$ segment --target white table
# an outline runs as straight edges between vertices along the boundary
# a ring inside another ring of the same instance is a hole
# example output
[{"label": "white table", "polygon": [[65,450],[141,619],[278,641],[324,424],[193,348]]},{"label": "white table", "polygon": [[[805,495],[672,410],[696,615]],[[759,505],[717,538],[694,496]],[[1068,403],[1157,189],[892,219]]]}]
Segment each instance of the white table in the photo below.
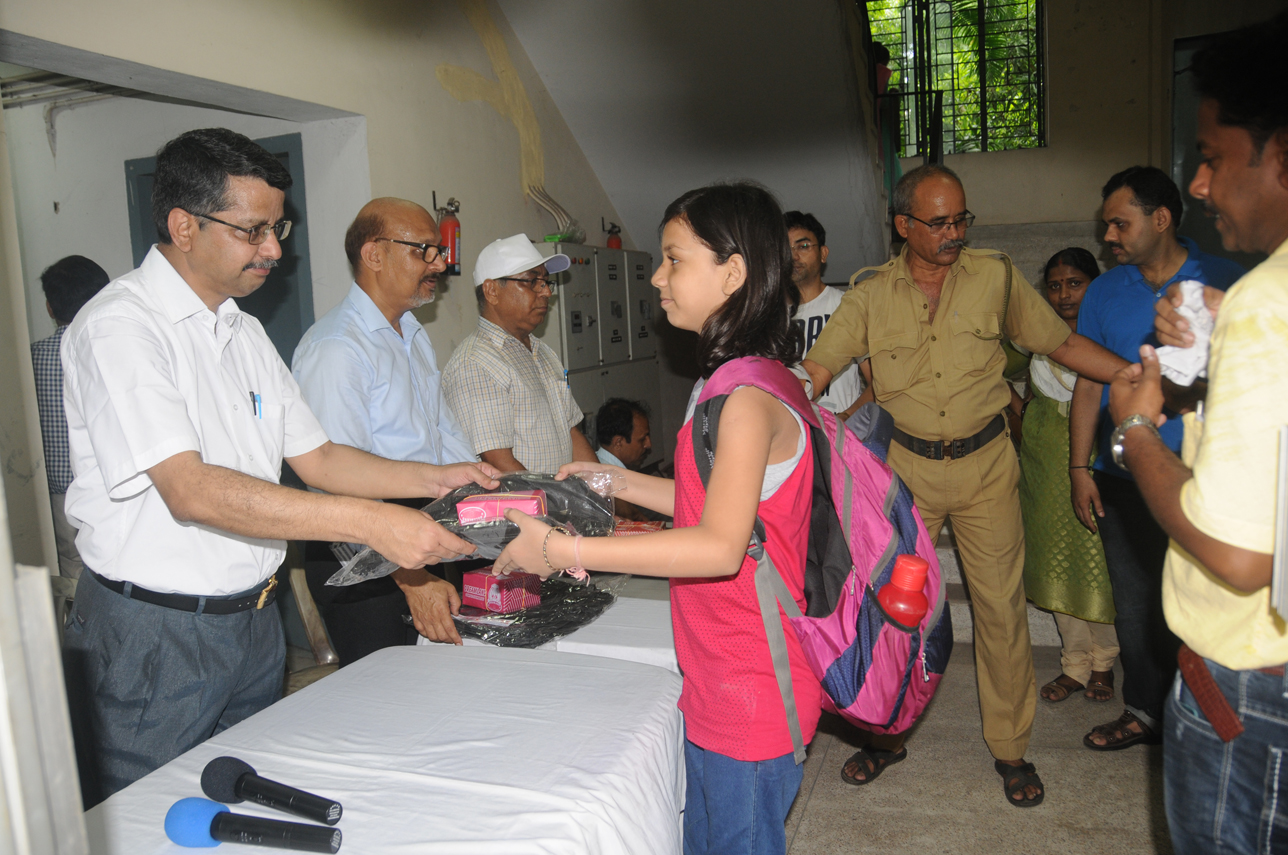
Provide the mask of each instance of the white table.
[{"label": "white table", "polygon": [[[162,819],[174,800],[201,795],[199,776],[209,759],[226,754],[244,759],[265,777],[339,800],[343,805],[343,855],[456,854],[655,855],[680,852],[684,784],[679,676],[660,668],[608,658],[519,649],[438,646],[387,648],[347,667],[215,737],[116,794],[85,815],[95,855],[142,855],[187,852],[165,839]],[[242,803],[233,811],[290,820],[289,816]]]},{"label": "white table", "polygon": [[[675,652],[669,600],[644,599],[622,596],[596,620],[568,635],[550,642],[537,649],[592,655],[655,665],[679,674]],[[467,637],[462,639],[466,646],[491,646],[477,639]],[[442,646],[421,637],[417,644],[428,646]]]}]

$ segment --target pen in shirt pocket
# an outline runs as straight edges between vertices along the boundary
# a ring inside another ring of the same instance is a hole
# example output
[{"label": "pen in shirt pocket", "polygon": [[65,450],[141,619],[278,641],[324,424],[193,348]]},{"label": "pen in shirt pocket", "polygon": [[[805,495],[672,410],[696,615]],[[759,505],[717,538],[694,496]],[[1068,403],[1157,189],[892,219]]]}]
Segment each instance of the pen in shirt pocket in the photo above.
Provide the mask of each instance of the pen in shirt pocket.
[{"label": "pen in shirt pocket", "polygon": [[252,391],[249,392],[254,416],[262,420],[262,401],[261,396]]}]

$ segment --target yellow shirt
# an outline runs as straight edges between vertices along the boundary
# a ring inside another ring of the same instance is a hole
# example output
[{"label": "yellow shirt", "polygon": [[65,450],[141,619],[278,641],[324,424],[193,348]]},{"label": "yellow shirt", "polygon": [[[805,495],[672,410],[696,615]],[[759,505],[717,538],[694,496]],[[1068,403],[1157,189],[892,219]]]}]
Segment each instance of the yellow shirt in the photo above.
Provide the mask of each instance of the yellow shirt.
[{"label": "yellow shirt", "polygon": [[853,359],[870,354],[875,398],[904,432],[929,440],[965,438],[980,432],[1008,403],[1011,395],[1002,376],[1007,362],[1000,333],[1034,353],[1046,354],[1060,347],[1070,335],[1069,327],[1017,270],[1013,270],[1009,307],[1005,312],[1005,330],[1000,329],[1004,301],[1006,269],[1001,252],[964,249],[944,280],[939,306],[932,324],[926,297],[916,285],[907,264],[907,247],[900,256],[878,267],[861,270],[851,278],[851,286],[807,357],[835,374]]},{"label": "yellow shirt", "polygon": [[[1229,290],[1219,311],[1211,342],[1208,370],[1210,381],[1202,420],[1194,412],[1186,416],[1182,457],[1194,474],[1181,490],[1181,506],[1186,516],[1200,531],[1223,542],[1254,552],[1273,554],[1279,429],[1288,423],[1288,381],[1282,363],[1288,341],[1288,241]],[[1288,663],[1288,625],[1270,605],[1269,586],[1247,595],[1224,584],[1173,541],[1167,554],[1163,583],[1164,610],[1170,628],[1198,654],[1231,669],[1246,670]]]}]

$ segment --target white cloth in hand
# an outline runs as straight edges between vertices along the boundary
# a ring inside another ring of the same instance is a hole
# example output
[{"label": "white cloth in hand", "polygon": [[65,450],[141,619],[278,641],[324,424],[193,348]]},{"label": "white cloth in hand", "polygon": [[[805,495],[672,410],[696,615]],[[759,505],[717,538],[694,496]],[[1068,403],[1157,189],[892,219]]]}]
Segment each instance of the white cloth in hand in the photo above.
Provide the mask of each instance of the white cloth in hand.
[{"label": "white cloth in hand", "polygon": [[1210,337],[1214,327],[1214,318],[1206,306],[1203,295],[1204,285],[1194,279],[1179,283],[1183,301],[1177,312],[1187,321],[1195,339],[1194,343],[1188,347],[1162,346],[1157,351],[1162,374],[1177,385],[1190,387],[1197,378],[1206,376]]}]

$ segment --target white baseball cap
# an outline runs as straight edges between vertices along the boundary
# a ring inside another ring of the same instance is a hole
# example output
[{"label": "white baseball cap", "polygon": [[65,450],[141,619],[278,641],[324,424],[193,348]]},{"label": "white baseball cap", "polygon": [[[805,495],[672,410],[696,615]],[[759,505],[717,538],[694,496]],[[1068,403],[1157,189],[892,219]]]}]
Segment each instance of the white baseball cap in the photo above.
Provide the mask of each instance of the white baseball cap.
[{"label": "white baseball cap", "polygon": [[566,255],[558,253],[543,257],[524,233],[491,242],[480,252],[473,271],[473,278],[476,286],[480,286],[488,279],[497,280],[530,270],[544,263],[549,274],[559,273],[569,269],[571,262]]}]

